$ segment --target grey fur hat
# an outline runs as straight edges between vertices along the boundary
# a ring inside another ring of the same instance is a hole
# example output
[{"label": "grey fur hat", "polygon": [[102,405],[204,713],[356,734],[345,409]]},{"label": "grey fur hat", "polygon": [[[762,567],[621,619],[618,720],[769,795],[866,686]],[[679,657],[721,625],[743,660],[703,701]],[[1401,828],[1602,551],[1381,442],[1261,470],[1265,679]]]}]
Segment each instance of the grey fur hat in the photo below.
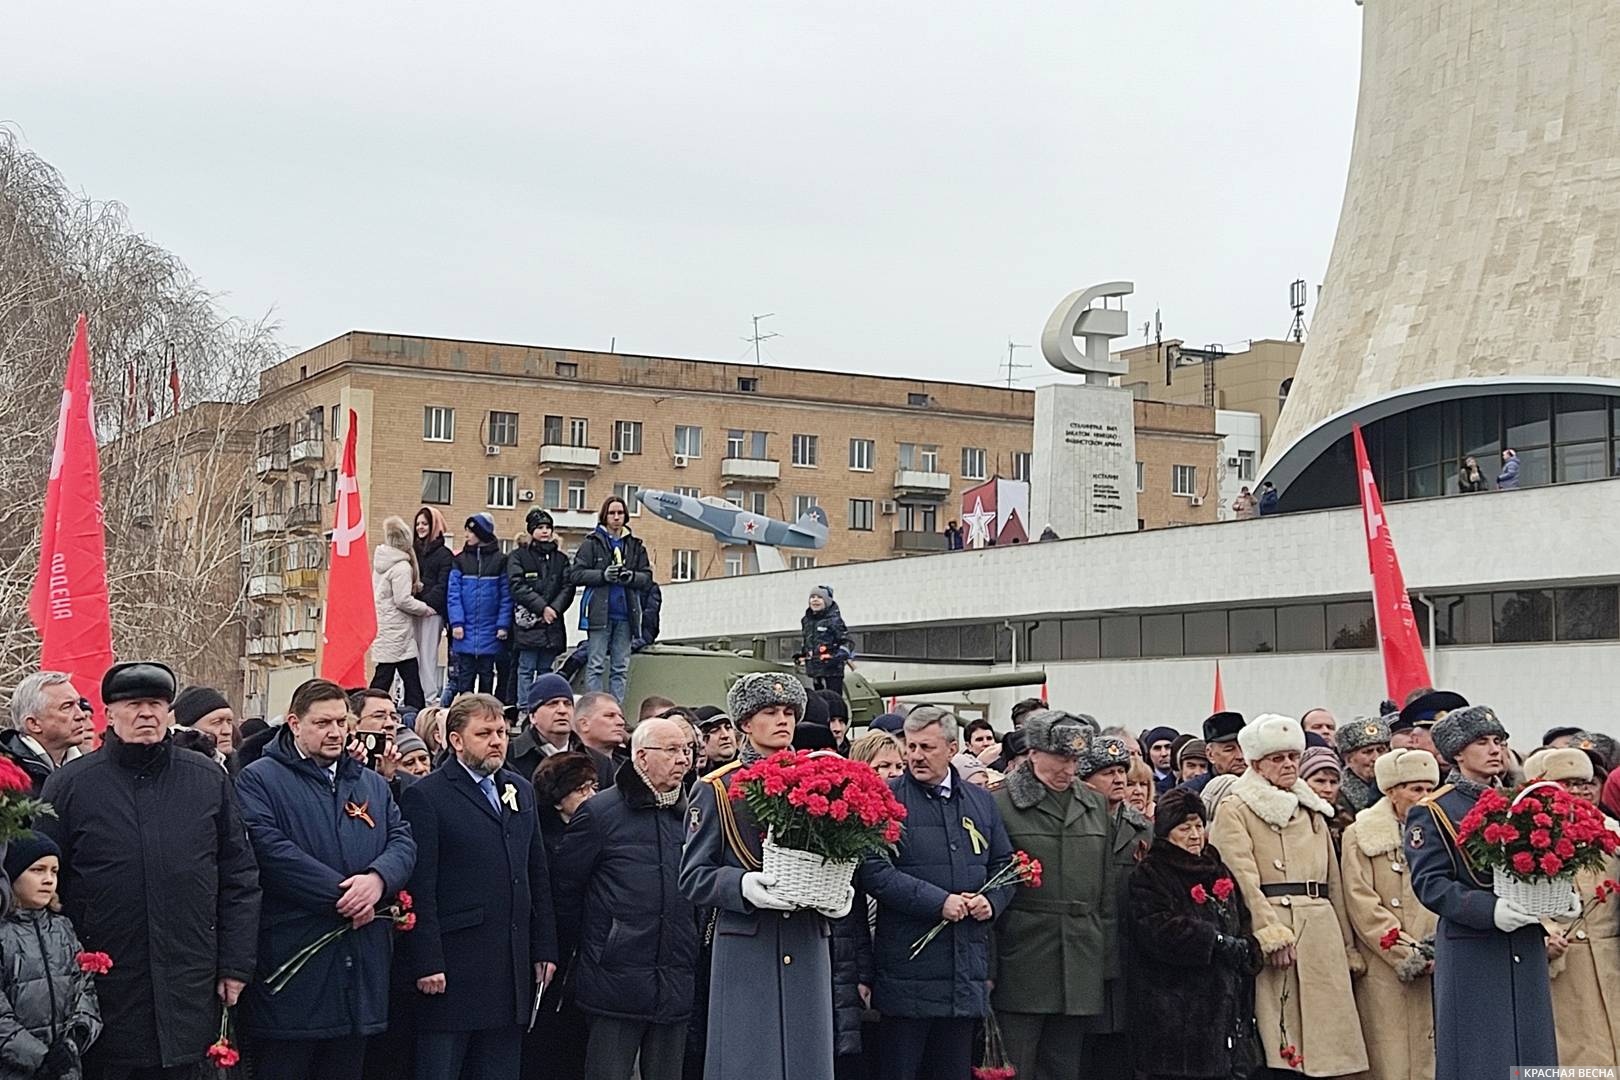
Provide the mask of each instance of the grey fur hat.
[{"label": "grey fur hat", "polygon": [[1350,753],[1368,746],[1381,744],[1387,746],[1391,741],[1391,734],[1387,718],[1376,718],[1359,717],[1338,727],[1335,738],[1340,758],[1347,758]]},{"label": "grey fur hat", "polygon": [[1491,708],[1481,705],[1471,705],[1450,711],[1432,727],[1431,736],[1436,747],[1445,758],[1452,761],[1460,751],[1480,738],[1494,734],[1505,741],[1509,736]]},{"label": "grey fur hat", "polygon": [[727,694],[727,712],[739,728],[753,714],[770,705],[783,704],[791,706],[797,719],[803,717],[807,701],[807,693],[802,683],[792,675],[766,671],[747,673],[738,678]]},{"label": "grey fur hat", "polygon": [[1092,738],[1078,760],[1078,775],[1082,778],[1089,777],[1108,767],[1117,766],[1128,767],[1131,760],[1126,740],[1120,736],[1099,735]]},{"label": "grey fur hat", "polygon": [[1025,717],[1021,730],[1025,733],[1028,749],[1061,755],[1078,761],[1098,734],[1099,728],[1096,721],[1088,716],[1047,709],[1032,713]]}]

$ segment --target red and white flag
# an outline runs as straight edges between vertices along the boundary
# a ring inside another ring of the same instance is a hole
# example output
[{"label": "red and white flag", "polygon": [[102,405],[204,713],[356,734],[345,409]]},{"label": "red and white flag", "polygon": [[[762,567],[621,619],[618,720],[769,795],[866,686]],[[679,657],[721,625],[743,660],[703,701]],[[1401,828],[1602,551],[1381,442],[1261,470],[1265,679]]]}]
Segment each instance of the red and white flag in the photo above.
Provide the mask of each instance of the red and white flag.
[{"label": "red and white flag", "polygon": [[1227,712],[1219,660],[1216,660],[1215,665],[1214,687],[1212,713]]},{"label": "red and white flag", "polygon": [[1372,584],[1373,604],[1389,699],[1401,702],[1412,689],[1431,685],[1430,676],[1416,621],[1359,425],[1352,427]]},{"label": "red and white flag", "polygon": [[327,590],[323,613],[321,676],[346,689],[364,686],[367,682],[365,658],[377,630],[366,525],[356,475],[357,416],[351,408],[348,412],[341,465],[336,482],[336,510],[328,563]]},{"label": "red and white flag", "polygon": [[30,618],[42,638],[41,669],[71,674],[75,688],[92,703],[95,730],[103,729],[105,722],[100,695],[101,680],[113,661],[99,464],[91,389],[86,316],[79,315],[65,380],[44,506],[40,558],[30,597]]}]

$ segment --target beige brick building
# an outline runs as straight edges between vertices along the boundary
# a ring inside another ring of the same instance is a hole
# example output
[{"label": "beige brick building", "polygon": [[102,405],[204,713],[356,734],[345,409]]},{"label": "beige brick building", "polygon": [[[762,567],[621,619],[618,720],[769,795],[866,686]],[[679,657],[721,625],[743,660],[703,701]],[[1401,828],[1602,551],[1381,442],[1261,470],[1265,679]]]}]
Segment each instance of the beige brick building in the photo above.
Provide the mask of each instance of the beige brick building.
[{"label": "beige brick building", "polygon": [[1129,362],[1129,372],[1120,382],[1139,396],[1153,401],[1210,406],[1214,409],[1256,413],[1260,418],[1262,447],[1268,445],[1304,348],[1302,343],[1289,340],[1259,339],[1251,341],[1245,351],[1234,351],[1206,365],[1200,361],[1176,363],[1182,347],[1189,344],[1176,339],[1129,349],[1120,354]]},{"label": "beige brick building", "polygon": [[[829,543],[821,550],[782,549],[793,569],[879,559],[943,549],[945,524],[958,517],[961,492],[993,476],[1028,479],[1034,393],[988,386],[490,343],[351,332],[276,365],[263,376],[263,415],[276,421],[259,433],[253,531],[260,550],[248,590],[256,605],[248,626],[249,698],[269,689],[253,670],[312,662],[319,635],[322,530],[329,526],[343,418],[351,408],[358,418],[357,471],[372,542],[388,514],[409,518],[424,503],[438,506],[460,541],[460,524],[473,512],[488,512],[509,544],[532,507],[548,508],[569,548],[593,526],[605,497],[653,488],[721,498],[790,522],[815,505],[829,517]],[[1137,401],[1140,503],[1143,528],[1215,520],[1213,501],[1172,495],[1172,468],[1179,464],[1214,482],[1217,442],[1210,408]],[[752,573],[752,552],[655,517],[632,500],[632,530],[645,541],[660,582]]]}]

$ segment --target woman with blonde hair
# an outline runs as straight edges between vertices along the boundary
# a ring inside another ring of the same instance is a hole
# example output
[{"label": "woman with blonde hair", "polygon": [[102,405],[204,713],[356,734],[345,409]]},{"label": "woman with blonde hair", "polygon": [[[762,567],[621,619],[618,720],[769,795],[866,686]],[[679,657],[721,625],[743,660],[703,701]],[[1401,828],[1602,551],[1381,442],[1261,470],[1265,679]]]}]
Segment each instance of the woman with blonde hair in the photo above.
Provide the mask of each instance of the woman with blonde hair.
[{"label": "woman with blonde hair", "polygon": [[426,704],[417,663],[416,619],[434,614],[432,608],[418,597],[420,578],[409,526],[400,517],[392,516],[384,521],[384,538],[373,553],[373,579],[377,632],[371,650],[376,666],[370,686],[391,693],[396,673],[404,685],[404,703],[407,708],[421,709]]},{"label": "woman with blonde hair", "polygon": [[415,717],[413,725],[414,730],[427,746],[431,758],[436,762],[444,748],[443,720],[446,710],[442,707],[434,705],[423,709]]},{"label": "woman with blonde hair", "polygon": [[883,731],[870,731],[850,745],[849,759],[868,763],[884,780],[891,780],[903,774],[904,764],[900,744],[893,736]]}]

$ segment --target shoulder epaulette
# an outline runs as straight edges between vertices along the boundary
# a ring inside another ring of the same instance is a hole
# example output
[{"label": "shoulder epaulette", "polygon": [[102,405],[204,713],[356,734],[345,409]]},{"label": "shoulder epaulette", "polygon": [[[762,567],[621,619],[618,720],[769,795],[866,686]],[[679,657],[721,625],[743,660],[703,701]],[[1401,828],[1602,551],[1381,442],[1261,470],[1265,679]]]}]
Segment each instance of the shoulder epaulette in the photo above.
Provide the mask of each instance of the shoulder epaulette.
[{"label": "shoulder epaulette", "polygon": [[1445,784],[1435,789],[1430,793],[1419,800],[1419,805],[1427,805],[1434,802],[1444,795],[1453,790],[1455,784]]},{"label": "shoulder epaulette", "polygon": [[739,759],[734,761],[711,772],[705,775],[701,779],[705,782],[712,782],[721,779],[733,771],[742,767],[742,763]]}]

